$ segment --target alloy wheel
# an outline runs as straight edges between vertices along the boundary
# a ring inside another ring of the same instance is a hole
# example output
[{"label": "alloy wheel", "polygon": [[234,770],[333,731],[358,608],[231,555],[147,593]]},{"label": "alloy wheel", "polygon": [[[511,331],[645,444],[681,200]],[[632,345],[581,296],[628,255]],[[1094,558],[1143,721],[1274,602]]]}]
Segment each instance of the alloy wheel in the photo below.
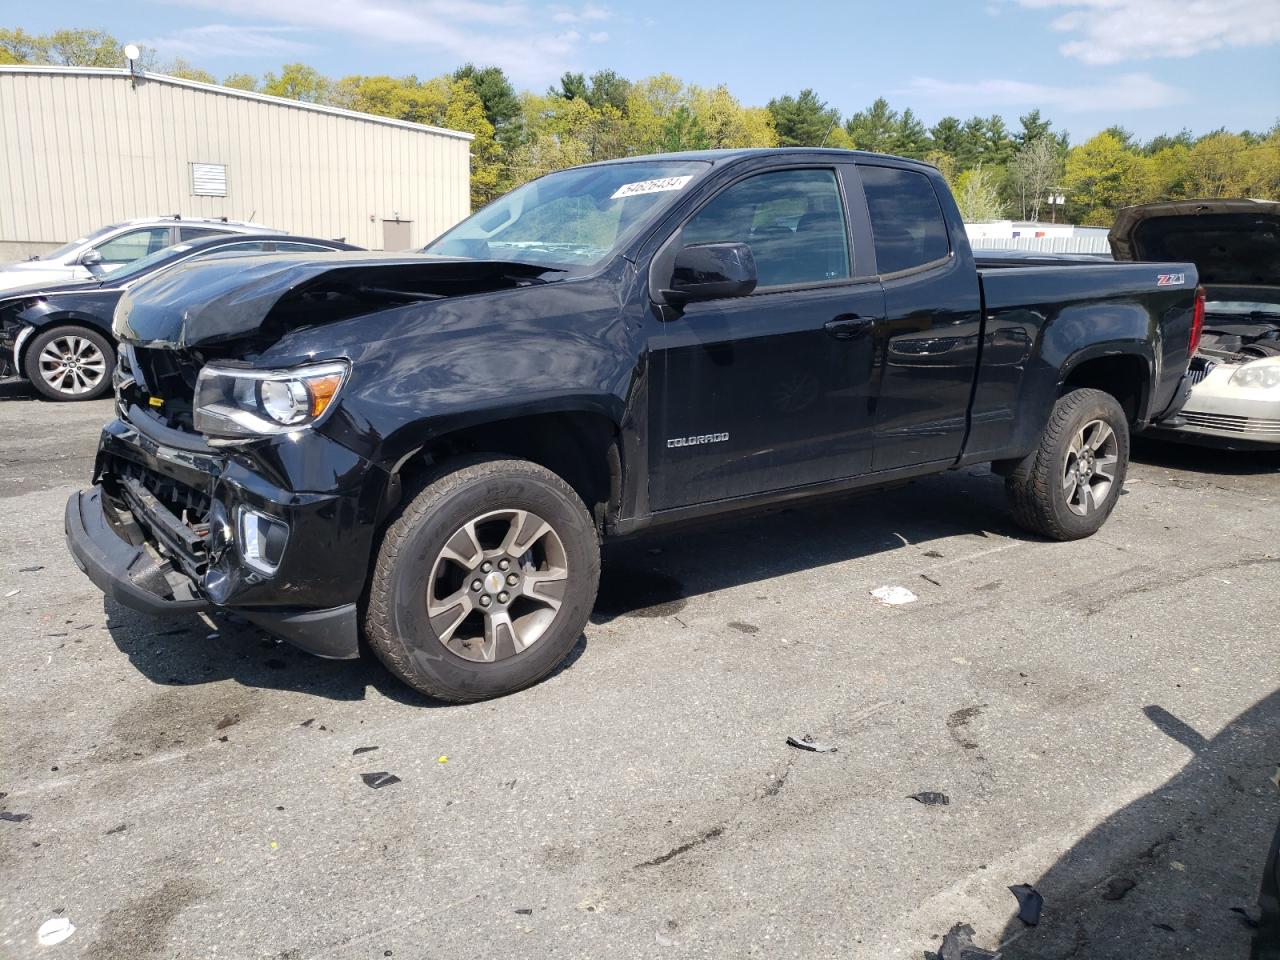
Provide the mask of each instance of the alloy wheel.
[{"label": "alloy wheel", "polygon": [[1063,474],[1063,489],[1068,507],[1078,516],[1086,516],[1106,502],[1114,483],[1119,451],[1119,442],[1113,429],[1102,419],[1088,421],[1077,433],[1067,451]]},{"label": "alloy wheel", "polygon": [[496,662],[516,655],[534,645],[552,623],[563,602],[570,572],[564,543],[551,524],[530,511],[512,508],[490,511],[467,522],[450,536],[433,564],[427,588],[427,611],[431,626],[441,643],[458,657],[477,662]]},{"label": "alloy wheel", "polygon": [[60,393],[77,396],[91,392],[99,386],[106,373],[107,360],[101,349],[91,340],[82,336],[68,335],[51,340],[41,351],[38,358],[38,368],[41,377],[49,386]]}]

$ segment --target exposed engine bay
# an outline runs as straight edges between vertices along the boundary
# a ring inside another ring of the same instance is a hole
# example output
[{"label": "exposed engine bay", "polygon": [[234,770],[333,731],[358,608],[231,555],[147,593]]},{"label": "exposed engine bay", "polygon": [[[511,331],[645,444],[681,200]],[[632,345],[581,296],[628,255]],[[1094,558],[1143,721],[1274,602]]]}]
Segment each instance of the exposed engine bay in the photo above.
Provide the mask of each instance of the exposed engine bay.
[{"label": "exposed engine bay", "polygon": [[1274,314],[1257,311],[1250,313],[1214,314],[1210,303],[1207,314],[1198,353],[1214,360],[1231,363],[1244,363],[1261,358],[1280,356],[1280,304]]}]

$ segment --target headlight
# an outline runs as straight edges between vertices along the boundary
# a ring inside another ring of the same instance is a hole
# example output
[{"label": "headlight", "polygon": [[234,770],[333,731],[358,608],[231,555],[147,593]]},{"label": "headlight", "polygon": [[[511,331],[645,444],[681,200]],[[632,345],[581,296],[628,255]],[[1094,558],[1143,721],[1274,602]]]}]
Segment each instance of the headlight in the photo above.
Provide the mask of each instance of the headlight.
[{"label": "headlight", "polygon": [[1280,357],[1268,357],[1246,363],[1233,373],[1230,379],[1230,384],[1238,387],[1247,388],[1270,389],[1280,388]]},{"label": "headlight", "polygon": [[210,364],[200,370],[194,398],[194,426],[200,432],[214,437],[247,438],[282,434],[309,426],[319,420],[333,404],[347,376],[349,368],[346,362],[335,361],[281,370],[259,370]]}]

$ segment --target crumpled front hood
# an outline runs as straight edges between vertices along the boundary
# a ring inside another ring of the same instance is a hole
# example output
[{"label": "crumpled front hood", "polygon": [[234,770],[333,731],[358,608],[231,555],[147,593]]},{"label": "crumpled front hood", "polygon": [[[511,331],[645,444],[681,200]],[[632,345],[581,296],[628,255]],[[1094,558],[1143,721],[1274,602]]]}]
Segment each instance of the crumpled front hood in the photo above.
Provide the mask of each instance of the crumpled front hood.
[{"label": "crumpled front hood", "polygon": [[1116,261],[1193,262],[1205,286],[1280,286],[1280,202],[1240,199],[1223,200],[1188,200],[1130,206],[1121,210],[1108,236]]},{"label": "crumpled front hood", "polygon": [[132,344],[180,349],[215,344],[248,336],[271,342],[290,330],[332,322],[399,305],[518,286],[545,274],[548,268],[513,262],[445,259],[430,256],[344,253],[331,255],[291,255],[221,258],[192,264],[166,272],[127,291],[115,311],[113,327],[116,337]]}]

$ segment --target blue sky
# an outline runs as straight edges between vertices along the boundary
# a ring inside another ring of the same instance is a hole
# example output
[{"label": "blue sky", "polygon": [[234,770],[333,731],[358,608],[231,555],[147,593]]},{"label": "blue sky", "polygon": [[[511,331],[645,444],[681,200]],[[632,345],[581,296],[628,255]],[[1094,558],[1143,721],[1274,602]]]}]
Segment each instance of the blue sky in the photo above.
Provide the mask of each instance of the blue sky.
[{"label": "blue sky", "polygon": [[1188,127],[1199,134],[1217,128],[1265,130],[1280,118],[1280,0],[917,0],[778,3],[740,0],[732,4],[665,0],[623,3],[612,0],[118,0],[46,0],[38,5],[4,0],[0,25],[42,32],[65,26],[94,27],[158,48],[162,60],[180,56],[218,76],[233,72],[260,73],[299,59],[331,75],[388,73],[433,76],[467,61],[502,65],[519,87],[541,91],[564,71],[610,68],[633,78],[666,71],[703,86],[724,83],[744,102],[762,105],[773,96],[811,87],[846,115],[883,95],[898,109],[910,106],[930,124],[945,114],[999,113],[1011,120],[1036,105],[1076,142],[1115,122],[1144,137]]}]

